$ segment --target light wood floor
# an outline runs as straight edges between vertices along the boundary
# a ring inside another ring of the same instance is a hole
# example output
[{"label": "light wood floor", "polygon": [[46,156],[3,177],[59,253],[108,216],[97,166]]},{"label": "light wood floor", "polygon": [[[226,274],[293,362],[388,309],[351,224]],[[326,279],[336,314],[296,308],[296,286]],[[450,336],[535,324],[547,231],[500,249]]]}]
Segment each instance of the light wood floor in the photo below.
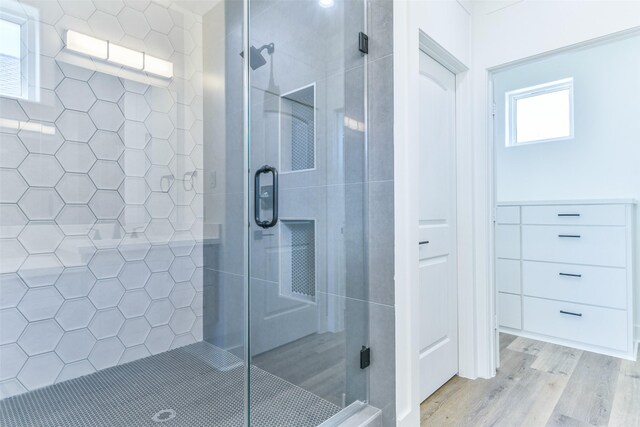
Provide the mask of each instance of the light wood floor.
[{"label": "light wood floor", "polygon": [[495,378],[489,379],[468,380],[456,376],[421,404],[421,426],[616,426],[633,427],[640,426],[640,362],[633,362],[528,339],[501,334],[501,366]]}]

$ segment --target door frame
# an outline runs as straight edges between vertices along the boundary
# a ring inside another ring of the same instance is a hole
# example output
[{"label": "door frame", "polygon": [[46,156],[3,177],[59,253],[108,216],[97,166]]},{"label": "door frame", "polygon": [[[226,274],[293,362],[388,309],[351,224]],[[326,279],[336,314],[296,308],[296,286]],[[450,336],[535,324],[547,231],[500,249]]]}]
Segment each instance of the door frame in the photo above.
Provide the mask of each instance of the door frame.
[{"label": "door frame", "polygon": [[469,241],[473,236],[473,180],[470,130],[471,116],[471,92],[469,67],[419,28],[417,34],[401,34],[407,43],[398,43],[393,46],[403,45],[401,50],[394,60],[394,147],[395,265],[396,312],[396,409],[398,425],[416,426],[419,418],[420,395],[418,381],[418,315],[420,307],[416,297],[418,274],[418,247],[415,243],[415,231],[417,204],[414,196],[418,190],[419,175],[418,164],[413,154],[418,143],[419,121],[419,99],[414,95],[419,79],[419,58],[421,50],[454,74],[456,81],[455,136],[456,160],[456,217],[458,333],[458,371],[463,376],[475,378],[478,355],[476,336],[477,332],[474,283],[473,246]]}]

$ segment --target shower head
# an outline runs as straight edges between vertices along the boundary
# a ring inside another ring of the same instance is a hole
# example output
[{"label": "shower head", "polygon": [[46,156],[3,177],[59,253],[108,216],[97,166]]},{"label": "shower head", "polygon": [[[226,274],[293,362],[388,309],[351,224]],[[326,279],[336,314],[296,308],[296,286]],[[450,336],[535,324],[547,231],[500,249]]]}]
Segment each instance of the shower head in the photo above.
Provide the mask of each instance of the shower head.
[{"label": "shower head", "polygon": [[[255,70],[266,64],[266,60],[262,54],[262,51],[266,49],[269,55],[273,54],[274,50],[274,43],[270,43],[257,48],[253,46],[250,47],[250,65],[253,70]],[[244,59],[244,52],[241,52],[241,55]]]}]

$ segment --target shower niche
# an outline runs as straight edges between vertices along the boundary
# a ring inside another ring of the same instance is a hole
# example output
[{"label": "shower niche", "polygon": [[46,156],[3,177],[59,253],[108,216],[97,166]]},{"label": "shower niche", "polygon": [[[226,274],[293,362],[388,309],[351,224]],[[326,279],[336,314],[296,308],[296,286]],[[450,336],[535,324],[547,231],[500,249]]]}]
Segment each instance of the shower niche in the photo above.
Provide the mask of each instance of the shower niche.
[{"label": "shower niche", "polygon": [[279,96],[280,98],[280,169],[282,173],[307,171],[316,169],[316,87],[314,83]]},{"label": "shower niche", "polygon": [[302,219],[298,220],[282,220],[280,230],[281,251],[280,256],[280,279],[281,295],[291,298],[315,303],[316,299],[316,222],[311,219]]}]

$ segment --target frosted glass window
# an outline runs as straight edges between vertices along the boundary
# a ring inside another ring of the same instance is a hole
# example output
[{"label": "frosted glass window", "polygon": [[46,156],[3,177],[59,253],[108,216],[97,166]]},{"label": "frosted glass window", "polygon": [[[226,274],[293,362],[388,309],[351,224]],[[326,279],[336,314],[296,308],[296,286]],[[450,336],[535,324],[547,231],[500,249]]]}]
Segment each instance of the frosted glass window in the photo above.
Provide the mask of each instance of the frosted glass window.
[{"label": "frosted glass window", "polygon": [[511,146],[536,142],[554,141],[573,138],[573,83],[572,79],[568,79],[519,90],[507,93],[507,145]]},{"label": "frosted glass window", "polygon": [[15,97],[22,96],[21,57],[21,32],[21,25],[0,18],[0,95]]}]

